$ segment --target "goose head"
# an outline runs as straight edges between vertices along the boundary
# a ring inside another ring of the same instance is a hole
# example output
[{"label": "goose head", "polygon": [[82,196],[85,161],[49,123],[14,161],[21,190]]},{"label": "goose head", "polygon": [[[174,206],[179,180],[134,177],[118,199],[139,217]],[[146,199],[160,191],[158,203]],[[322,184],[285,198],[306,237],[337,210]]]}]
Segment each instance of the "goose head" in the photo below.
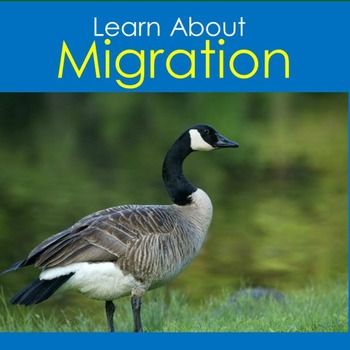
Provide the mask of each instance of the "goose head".
[{"label": "goose head", "polygon": [[235,142],[230,140],[221,134],[212,127],[208,125],[203,124],[199,125],[196,125],[188,129],[188,132],[190,140],[190,147],[192,151],[209,151],[218,149],[223,148],[232,148],[239,147],[239,144]]},{"label": "goose head", "polygon": [[165,157],[163,164],[162,175],[165,186],[171,198],[174,203],[181,206],[193,203],[193,198],[192,194],[198,190],[198,188],[190,183],[183,174],[182,166],[185,159],[188,155],[195,151],[209,151],[224,148],[230,148],[239,147],[238,143],[230,140],[222,135],[211,126],[203,124],[199,124],[191,127],[184,131],[171,147]]}]

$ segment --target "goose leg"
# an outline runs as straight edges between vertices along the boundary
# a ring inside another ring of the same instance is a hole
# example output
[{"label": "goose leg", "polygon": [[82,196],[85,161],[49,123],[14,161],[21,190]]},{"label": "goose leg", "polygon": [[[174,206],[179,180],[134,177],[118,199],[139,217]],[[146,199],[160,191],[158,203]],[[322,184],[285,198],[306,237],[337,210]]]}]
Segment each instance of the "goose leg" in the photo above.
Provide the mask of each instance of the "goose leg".
[{"label": "goose leg", "polygon": [[105,308],[107,320],[108,329],[110,332],[114,332],[114,323],[113,318],[115,310],[115,306],[113,302],[109,300],[105,302]]},{"label": "goose leg", "polygon": [[134,332],[143,332],[142,324],[141,319],[141,297],[140,297],[133,295],[132,294],[131,300],[131,304],[133,313],[134,325]]}]

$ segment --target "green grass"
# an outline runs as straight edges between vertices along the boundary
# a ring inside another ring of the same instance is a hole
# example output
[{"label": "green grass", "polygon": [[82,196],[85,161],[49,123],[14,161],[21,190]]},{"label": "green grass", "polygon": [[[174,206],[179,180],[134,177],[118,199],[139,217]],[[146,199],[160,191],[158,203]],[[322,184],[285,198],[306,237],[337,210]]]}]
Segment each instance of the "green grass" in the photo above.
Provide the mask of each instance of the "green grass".
[{"label": "green grass", "polygon": [[[163,290],[150,292],[145,298],[142,312],[145,331],[156,332],[162,331],[169,332],[313,332],[344,332],[348,330],[348,298],[347,285],[343,283],[334,283],[325,287],[309,287],[303,290],[285,293],[285,300],[281,302],[269,299],[255,300],[247,296],[239,298],[236,302],[230,301],[230,295],[226,292],[199,305],[193,305],[182,295],[172,291],[168,296]],[[59,331],[89,332],[106,330],[103,303],[97,302],[73,305],[69,304],[63,307],[58,304],[63,298],[55,297],[52,302],[28,308],[9,305],[3,292],[0,298],[0,331],[43,331],[48,332]],[[128,297],[117,302],[118,315],[115,319],[118,331],[132,331],[132,325],[131,312]]]}]

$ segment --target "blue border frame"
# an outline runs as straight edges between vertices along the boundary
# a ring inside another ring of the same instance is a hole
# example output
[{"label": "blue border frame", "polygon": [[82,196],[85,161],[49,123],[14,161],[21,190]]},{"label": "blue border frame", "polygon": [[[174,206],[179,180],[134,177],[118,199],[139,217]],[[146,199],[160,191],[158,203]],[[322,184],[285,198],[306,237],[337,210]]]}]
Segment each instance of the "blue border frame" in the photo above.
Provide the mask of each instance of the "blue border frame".
[{"label": "blue border frame", "polygon": [[[138,3],[114,2],[97,3],[93,2],[6,2],[0,3],[0,36],[3,48],[0,58],[0,92],[102,91],[118,91],[114,86],[89,78],[81,83],[73,79],[57,82],[53,68],[57,62],[57,44],[63,39],[68,39],[77,44],[76,50],[82,50],[81,46],[91,40],[91,36],[83,32],[75,20],[77,16],[81,20],[95,12],[107,18],[112,9],[120,9],[126,14],[137,6],[142,13],[157,13],[165,24],[170,18],[163,14],[166,7],[185,13],[193,12],[205,18],[212,14],[222,14],[240,9],[252,16],[252,36],[239,44],[257,50],[272,45],[282,45],[292,53],[294,77],[287,81],[276,78],[268,82],[260,78],[232,83],[232,81],[215,80],[208,87],[203,80],[182,82],[171,86],[167,78],[161,79],[154,84],[148,84],[136,91],[145,92],[187,91],[264,92],[280,91],[287,92],[348,92],[350,83],[350,55],[349,34],[350,4],[342,2],[260,2],[227,2],[217,3],[205,2],[179,3],[142,2]],[[240,333],[167,333],[131,334],[19,333],[1,333],[0,344],[14,349],[46,347],[55,349],[79,347],[84,349],[133,347],[158,349],[185,347],[210,349],[214,347],[251,348],[265,346],[271,349],[319,348],[324,349],[350,344],[350,333],[294,333],[290,334]],[[181,40],[172,42],[169,47],[194,45],[192,41]],[[68,17],[63,26],[51,27],[62,13]],[[291,21],[297,25],[294,31],[289,28]],[[14,26],[15,22],[27,26],[24,32],[22,26]],[[47,30],[38,33],[38,24]],[[277,21],[281,27],[277,31],[273,24]],[[143,45],[155,45],[151,40]],[[124,41],[122,45],[129,45],[131,41]],[[350,97],[348,109],[350,115]],[[290,18],[293,13],[297,18]]]}]

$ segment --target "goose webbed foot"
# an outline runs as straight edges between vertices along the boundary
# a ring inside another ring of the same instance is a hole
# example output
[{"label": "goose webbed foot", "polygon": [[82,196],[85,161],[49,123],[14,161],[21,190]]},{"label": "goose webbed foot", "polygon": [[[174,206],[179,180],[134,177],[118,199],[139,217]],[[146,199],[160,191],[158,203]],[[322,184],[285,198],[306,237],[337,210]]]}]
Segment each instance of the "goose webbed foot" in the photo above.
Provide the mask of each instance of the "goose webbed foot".
[{"label": "goose webbed foot", "polygon": [[114,324],[114,318],[113,320],[115,310],[115,306],[113,302],[109,300],[105,302],[105,308],[107,320],[108,329],[110,332],[114,332],[115,331]]}]

